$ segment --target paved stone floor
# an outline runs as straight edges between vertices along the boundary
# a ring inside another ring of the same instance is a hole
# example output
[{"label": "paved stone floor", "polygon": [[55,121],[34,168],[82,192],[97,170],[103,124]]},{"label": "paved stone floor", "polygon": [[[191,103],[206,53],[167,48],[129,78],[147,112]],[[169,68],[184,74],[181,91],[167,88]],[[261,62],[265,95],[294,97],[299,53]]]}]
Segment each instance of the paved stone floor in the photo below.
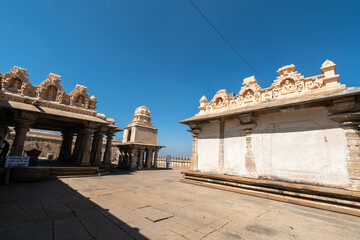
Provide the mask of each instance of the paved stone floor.
[{"label": "paved stone floor", "polygon": [[289,239],[360,239],[360,218],[332,212],[305,207],[204,187],[179,182],[181,175],[178,170],[148,170],[139,172],[120,171],[116,174],[98,177],[56,179],[38,183],[24,184],[12,184],[5,186],[0,186],[0,239],[151,239]]}]

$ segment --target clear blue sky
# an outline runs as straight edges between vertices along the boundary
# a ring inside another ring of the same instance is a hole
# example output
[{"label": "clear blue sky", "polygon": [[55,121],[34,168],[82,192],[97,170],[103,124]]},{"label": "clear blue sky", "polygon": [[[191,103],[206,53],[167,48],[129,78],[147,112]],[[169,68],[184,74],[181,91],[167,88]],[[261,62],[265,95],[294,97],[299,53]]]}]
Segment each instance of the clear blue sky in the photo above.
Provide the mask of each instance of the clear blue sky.
[{"label": "clear blue sky", "polygon": [[[238,93],[244,78],[254,75],[251,69],[233,52],[196,11],[187,0],[179,0],[75,1],[21,1],[13,0],[1,2],[0,26],[1,32],[0,73],[8,72],[14,65],[26,68],[32,83],[38,85],[51,72],[61,75],[62,82],[67,93],[71,92],[77,83],[88,87],[89,94],[96,96],[98,100],[97,111],[115,119],[118,126],[123,128],[131,121],[135,108],[142,105],[148,106],[152,114],[154,124],[158,129],[158,143],[168,147],[159,154],[186,156],[191,154],[192,138],[186,127],[177,122],[198,113],[199,98],[204,94],[210,100],[219,89],[226,89],[230,92]],[[359,86],[358,71],[360,63],[360,1],[313,1],[197,0],[193,0],[204,13],[237,49],[265,78],[255,75],[263,88],[269,87],[277,75],[276,69],[288,64],[295,64],[298,71],[307,76],[320,74],[320,66],[328,58],[336,63],[341,82],[349,86]]]}]

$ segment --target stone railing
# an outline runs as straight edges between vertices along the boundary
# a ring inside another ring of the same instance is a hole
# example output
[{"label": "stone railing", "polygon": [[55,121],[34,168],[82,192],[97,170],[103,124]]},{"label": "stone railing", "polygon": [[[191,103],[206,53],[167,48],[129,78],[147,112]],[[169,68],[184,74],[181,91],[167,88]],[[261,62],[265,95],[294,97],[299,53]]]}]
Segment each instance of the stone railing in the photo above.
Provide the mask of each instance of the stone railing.
[{"label": "stone railing", "polygon": [[[173,155],[170,159],[170,163],[169,167],[171,168],[184,169],[189,169],[190,167],[190,158],[188,157],[173,157]],[[159,156],[157,162],[157,166],[160,167],[166,167],[166,156]]]}]

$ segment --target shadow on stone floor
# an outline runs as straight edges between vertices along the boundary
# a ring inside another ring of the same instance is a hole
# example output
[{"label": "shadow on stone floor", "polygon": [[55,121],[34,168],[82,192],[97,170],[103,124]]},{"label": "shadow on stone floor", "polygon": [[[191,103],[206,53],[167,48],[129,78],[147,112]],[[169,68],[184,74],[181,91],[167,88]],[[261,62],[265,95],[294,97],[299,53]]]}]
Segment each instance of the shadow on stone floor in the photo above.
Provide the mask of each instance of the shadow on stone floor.
[{"label": "shadow on stone floor", "polygon": [[[82,195],[59,179],[51,179],[43,182],[29,183],[14,183],[0,186],[0,239],[19,239],[23,240],[28,239],[54,239],[58,240],[71,239],[149,239],[139,233],[139,229],[131,227],[116,217],[110,214],[108,210],[103,208]],[[129,174],[121,170],[120,174]]]}]

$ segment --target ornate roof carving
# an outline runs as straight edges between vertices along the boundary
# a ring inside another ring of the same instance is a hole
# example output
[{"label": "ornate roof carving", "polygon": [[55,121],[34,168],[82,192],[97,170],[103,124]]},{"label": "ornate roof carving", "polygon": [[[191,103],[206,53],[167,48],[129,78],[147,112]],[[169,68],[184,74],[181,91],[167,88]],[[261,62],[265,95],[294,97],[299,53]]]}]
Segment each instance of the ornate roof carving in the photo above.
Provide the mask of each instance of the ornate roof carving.
[{"label": "ornate roof carving", "polygon": [[[95,110],[97,101],[93,95],[91,98],[87,92],[87,87],[79,85],[76,85],[75,89],[69,94],[65,93],[63,85],[61,83],[61,76],[53,73],[49,74],[46,79],[37,86],[32,85],[28,77],[27,70],[16,66],[3,76],[0,72],[0,93],[3,98],[14,101],[29,103],[34,103],[34,104],[72,112],[95,116],[97,114]],[[111,123],[114,120],[108,119]],[[105,116],[103,120],[108,120]]]},{"label": "ornate roof carving", "polygon": [[273,101],[284,98],[300,97],[306,94],[312,94],[321,91],[331,91],[335,89],[343,88],[345,86],[338,83],[339,75],[335,75],[336,65],[331,60],[326,60],[322,65],[321,70],[323,74],[311,77],[305,78],[302,74],[297,72],[295,65],[291,64],[280,68],[276,71],[279,75],[269,88],[262,89],[257,82],[255,76],[249,77],[244,79],[241,89],[238,95],[230,98],[226,90],[223,89],[217,92],[216,94],[209,103],[204,95],[200,101],[200,114],[205,113],[224,110],[229,108],[244,107],[250,104],[261,104],[262,102]]},{"label": "ornate roof carving", "polygon": [[152,126],[150,114],[150,112],[148,108],[144,106],[139,106],[141,107],[136,108],[135,113],[133,117],[133,122],[132,120],[131,124],[135,124],[139,123],[143,125],[145,125]]}]

